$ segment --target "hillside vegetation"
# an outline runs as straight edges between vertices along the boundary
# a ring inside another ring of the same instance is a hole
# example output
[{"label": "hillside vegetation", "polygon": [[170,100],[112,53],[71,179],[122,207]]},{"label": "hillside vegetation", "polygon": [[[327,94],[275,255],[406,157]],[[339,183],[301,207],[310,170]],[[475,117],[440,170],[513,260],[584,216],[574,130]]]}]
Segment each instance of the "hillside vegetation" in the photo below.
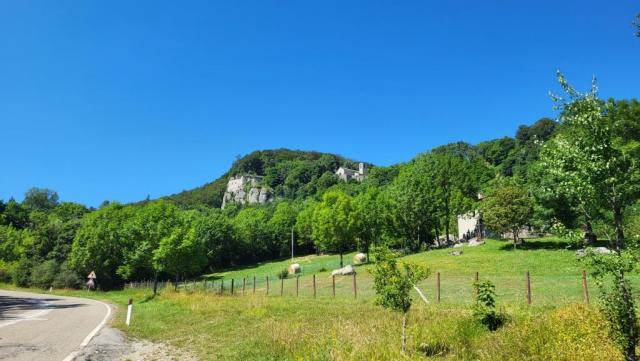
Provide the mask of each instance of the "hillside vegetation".
[{"label": "hillside vegetation", "polygon": [[233,176],[247,174],[265,176],[265,184],[275,190],[276,197],[292,199],[310,197],[336,183],[332,173],[340,166],[355,168],[357,163],[340,156],[333,154],[309,151],[300,151],[285,149],[255,151],[235,160],[230,169],[224,174],[214,181],[197,188],[166,197],[180,205],[187,207],[195,207],[204,206],[218,208],[222,205],[222,200],[229,178]]}]

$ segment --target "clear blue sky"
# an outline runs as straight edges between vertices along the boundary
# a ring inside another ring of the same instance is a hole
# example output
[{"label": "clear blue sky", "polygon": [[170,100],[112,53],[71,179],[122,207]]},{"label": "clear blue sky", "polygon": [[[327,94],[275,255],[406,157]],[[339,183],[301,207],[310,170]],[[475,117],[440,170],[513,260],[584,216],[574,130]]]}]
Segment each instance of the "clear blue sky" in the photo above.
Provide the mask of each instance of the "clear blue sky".
[{"label": "clear blue sky", "polygon": [[282,147],[332,152],[382,165],[404,161],[439,144],[460,140],[476,142],[515,133],[517,125],[554,115],[547,91],[556,90],[555,71],[560,68],[579,88],[587,88],[592,75],[598,76],[603,97],[631,98],[640,96],[640,39],[634,37],[631,22],[640,9],[638,1],[335,1],[0,1],[0,199],[20,198],[31,185],[56,189],[62,198],[95,206],[105,199],[125,202],[169,194],[201,185],[220,176],[237,156],[259,149]]}]

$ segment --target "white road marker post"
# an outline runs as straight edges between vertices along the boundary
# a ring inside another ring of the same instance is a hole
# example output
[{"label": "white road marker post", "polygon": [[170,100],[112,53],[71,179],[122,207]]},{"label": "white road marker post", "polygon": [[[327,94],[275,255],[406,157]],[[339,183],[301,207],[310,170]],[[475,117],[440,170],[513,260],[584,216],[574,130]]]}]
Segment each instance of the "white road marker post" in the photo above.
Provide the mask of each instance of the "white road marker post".
[{"label": "white road marker post", "polygon": [[126,321],[126,325],[129,326],[130,324],[131,317],[132,311],[132,298],[130,298],[129,301],[127,310]]}]

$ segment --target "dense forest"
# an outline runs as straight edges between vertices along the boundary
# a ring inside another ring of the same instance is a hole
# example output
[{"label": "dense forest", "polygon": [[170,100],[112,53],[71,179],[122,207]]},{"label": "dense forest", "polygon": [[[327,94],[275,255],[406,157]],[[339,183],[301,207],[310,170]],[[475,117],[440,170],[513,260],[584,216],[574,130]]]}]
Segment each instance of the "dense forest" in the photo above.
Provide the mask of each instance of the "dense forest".
[{"label": "dense forest", "polygon": [[[236,160],[228,171],[218,179],[199,188],[158,199],[126,204],[105,201],[97,210],[73,202],[60,202],[56,192],[45,188],[33,188],[27,191],[22,202],[11,199],[0,202],[0,281],[35,287],[79,287],[89,271],[95,271],[102,289],[120,287],[125,281],[191,277],[236,265],[285,257],[290,254],[291,233],[296,239],[296,253],[331,252],[338,254],[357,249],[367,252],[373,244],[385,244],[402,252],[414,252],[429,249],[440,239],[451,241],[456,231],[456,215],[481,209],[489,226],[497,232],[517,234],[522,227],[530,227],[548,233],[558,222],[570,229],[583,230],[587,240],[612,239],[609,221],[620,218],[628,238],[640,238],[639,176],[635,164],[640,157],[640,103],[636,100],[600,100],[603,109],[598,118],[610,148],[630,159],[633,165],[627,175],[629,193],[624,208],[608,208],[602,204],[585,204],[579,192],[591,192],[580,184],[580,176],[572,180],[574,188],[568,189],[566,175],[555,172],[569,163],[557,164],[566,140],[581,129],[565,121],[545,118],[518,128],[514,136],[485,141],[475,145],[462,142],[443,145],[419,155],[407,162],[386,167],[371,165],[368,177],[362,182],[342,182],[333,174],[340,165],[355,169],[357,162],[337,155],[284,149],[257,151]],[[228,177],[243,174],[261,175],[265,185],[274,190],[275,201],[266,204],[250,205],[228,204],[224,209],[220,208]],[[481,203],[478,199],[479,192],[486,197]],[[578,211],[588,208],[588,213]]]}]

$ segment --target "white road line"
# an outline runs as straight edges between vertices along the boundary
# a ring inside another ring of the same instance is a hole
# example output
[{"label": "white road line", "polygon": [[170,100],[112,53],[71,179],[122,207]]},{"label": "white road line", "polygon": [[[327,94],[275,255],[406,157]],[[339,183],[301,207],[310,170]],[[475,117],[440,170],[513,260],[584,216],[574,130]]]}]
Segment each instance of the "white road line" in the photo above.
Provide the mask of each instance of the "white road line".
[{"label": "white road line", "polygon": [[107,313],[106,315],[97,327],[92,330],[85,338],[76,350],[72,352],[66,357],[61,361],[72,361],[78,354],[91,340],[100,330],[105,325],[111,314],[111,307],[105,303],[99,301],[93,300],[103,305],[107,308]]}]

